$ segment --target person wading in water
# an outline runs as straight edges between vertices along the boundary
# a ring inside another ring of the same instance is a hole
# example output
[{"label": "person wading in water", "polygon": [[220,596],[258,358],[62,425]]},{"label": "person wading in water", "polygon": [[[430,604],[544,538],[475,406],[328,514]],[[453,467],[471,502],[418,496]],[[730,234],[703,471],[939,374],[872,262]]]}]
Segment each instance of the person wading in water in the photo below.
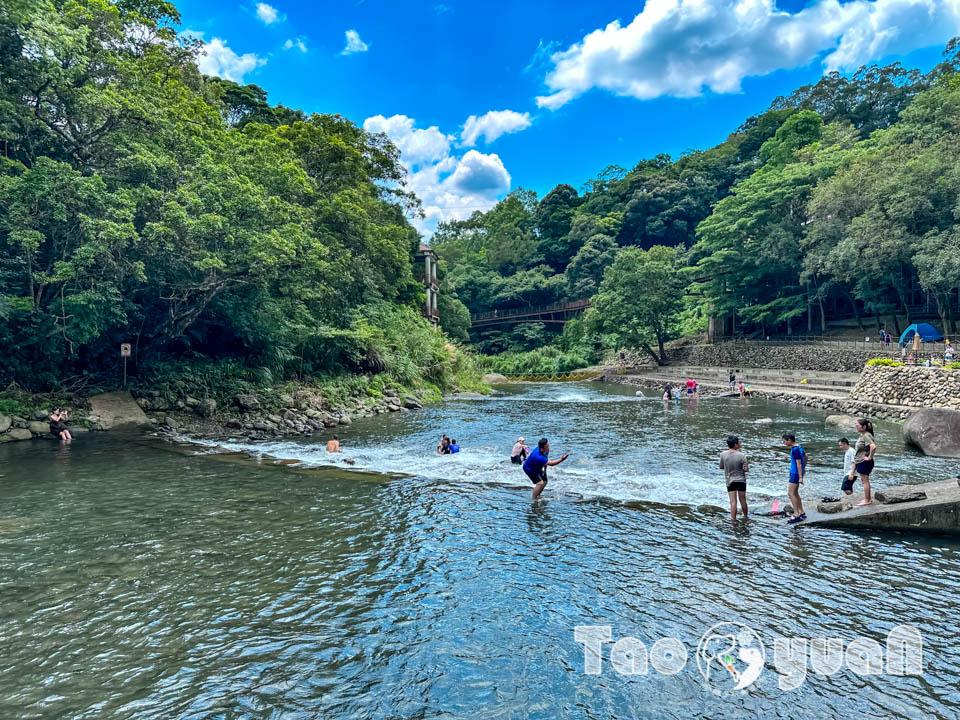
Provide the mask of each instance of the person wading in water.
[{"label": "person wading in water", "polygon": [[523,465],[523,470],[534,484],[532,496],[534,500],[538,499],[547,483],[546,467],[558,465],[568,458],[569,453],[565,454],[556,460],[550,461],[548,457],[550,446],[547,438],[541,438],[538,443],[538,447],[533,450]]}]

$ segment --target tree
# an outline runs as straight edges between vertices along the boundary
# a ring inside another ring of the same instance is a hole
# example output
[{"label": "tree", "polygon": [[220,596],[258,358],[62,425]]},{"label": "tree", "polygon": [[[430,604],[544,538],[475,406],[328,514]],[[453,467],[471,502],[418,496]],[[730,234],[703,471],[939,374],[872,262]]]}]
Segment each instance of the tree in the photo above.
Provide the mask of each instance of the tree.
[{"label": "tree", "polygon": [[621,251],[606,272],[586,320],[591,328],[612,338],[617,345],[641,348],[660,364],[666,363],[665,343],[675,335],[686,281],[681,269],[682,257],[674,247],[655,246],[647,250],[628,248]]}]

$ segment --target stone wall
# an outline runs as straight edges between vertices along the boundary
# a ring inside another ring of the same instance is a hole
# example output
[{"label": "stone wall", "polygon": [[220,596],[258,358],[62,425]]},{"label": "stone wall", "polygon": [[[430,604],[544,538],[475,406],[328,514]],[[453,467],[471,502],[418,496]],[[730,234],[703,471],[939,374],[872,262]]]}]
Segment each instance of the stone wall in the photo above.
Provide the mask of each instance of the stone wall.
[{"label": "stone wall", "polygon": [[948,407],[960,409],[960,370],[951,370],[933,367],[907,366],[889,367],[891,366],[868,365],[864,369],[859,381],[850,394],[850,399],[868,402],[911,407]]},{"label": "stone wall", "polygon": [[717,367],[742,367],[772,369],[805,370],[828,372],[860,372],[868,360],[878,357],[887,357],[899,360],[899,349],[894,352],[870,351],[839,349],[826,346],[785,346],[757,343],[724,343],[715,345],[700,345],[683,348],[672,358],[670,363]]}]

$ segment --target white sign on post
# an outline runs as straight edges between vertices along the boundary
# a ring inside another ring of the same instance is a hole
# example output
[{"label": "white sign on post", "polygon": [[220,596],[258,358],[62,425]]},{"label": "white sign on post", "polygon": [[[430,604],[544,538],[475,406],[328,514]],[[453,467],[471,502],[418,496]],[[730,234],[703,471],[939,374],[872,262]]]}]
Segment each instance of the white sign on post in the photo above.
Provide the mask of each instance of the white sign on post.
[{"label": "white sign on post", "polygon": [[121,357],[126,358],[131,357],[131,343],[122,343],[120,346],[120,351]]}]

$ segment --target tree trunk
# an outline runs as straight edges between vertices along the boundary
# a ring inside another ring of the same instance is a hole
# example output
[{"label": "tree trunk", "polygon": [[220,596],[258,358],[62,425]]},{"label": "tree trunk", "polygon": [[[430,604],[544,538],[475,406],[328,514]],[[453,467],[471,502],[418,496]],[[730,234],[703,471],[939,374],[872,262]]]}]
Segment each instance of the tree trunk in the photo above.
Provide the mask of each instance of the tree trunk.
[{"label": "tree trunk", "polygon": [[847,291],[843,291],[844,296],[848,299],[851,304],[855,319],[857,323],[860,330],[865,332],[866,330],[861,317],[858,309],[856,300]]},{"label": "tree trunk", "polygon": [[665,351],[664,342],[662,335],[658,334],[658,346],[660,357],[658,364],[663,365],[667,364],[667,360]]}]

